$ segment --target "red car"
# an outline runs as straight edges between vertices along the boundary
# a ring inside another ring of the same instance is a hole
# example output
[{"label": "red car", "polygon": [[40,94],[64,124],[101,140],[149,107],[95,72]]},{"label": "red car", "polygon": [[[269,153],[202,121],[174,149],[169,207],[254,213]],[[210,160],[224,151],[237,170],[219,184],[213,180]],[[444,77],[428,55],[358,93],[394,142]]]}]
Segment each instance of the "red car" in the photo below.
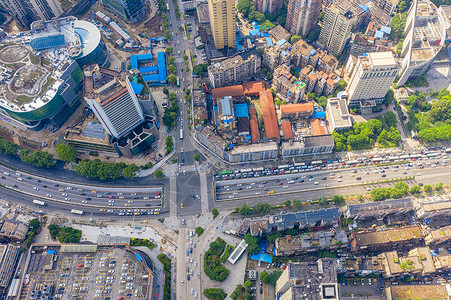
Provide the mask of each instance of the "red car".
[{"label": "red car", "polygon": [[157,196],[162,195],[160,194],[162,193],[158,192],[154,194]]},{"label": "red car", "polygon": [[84,267],[84,265],[82,264],[80,264],[76,267]]}]

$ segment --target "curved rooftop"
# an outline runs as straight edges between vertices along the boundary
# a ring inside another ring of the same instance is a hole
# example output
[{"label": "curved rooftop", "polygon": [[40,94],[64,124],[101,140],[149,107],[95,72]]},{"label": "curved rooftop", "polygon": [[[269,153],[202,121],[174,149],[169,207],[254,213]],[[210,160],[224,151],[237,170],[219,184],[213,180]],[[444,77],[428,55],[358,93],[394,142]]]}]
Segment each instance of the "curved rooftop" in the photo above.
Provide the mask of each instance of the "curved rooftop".
[{"label": "curved rooftop", "polygon": [[82,20],[77,20],[73,22],[74,26],[74,31],[79,37],[82,49],[82,57],[88,55],[96,49],[99,44],[101,40],[101,34],[98,28],[92,23]]}]

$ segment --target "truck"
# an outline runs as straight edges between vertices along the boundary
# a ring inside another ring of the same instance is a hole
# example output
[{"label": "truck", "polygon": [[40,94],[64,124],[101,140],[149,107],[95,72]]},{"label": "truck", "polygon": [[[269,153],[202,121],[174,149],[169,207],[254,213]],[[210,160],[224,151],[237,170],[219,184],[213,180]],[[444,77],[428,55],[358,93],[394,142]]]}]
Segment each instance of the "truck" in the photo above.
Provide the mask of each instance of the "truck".
[{"label": "truck", "polygon": [[33,203],[38,205],[45,206],[47,205],[46,202],[39,200],[34,199],[33,202]]},{"label": "truck", "polygon": [[84,213],[84,211],[80,210],[73,209],[72,208],[71,213],[81,215],[85,214]]},{"label": "truck", "polygon": [[182,141],[183,137],[183,128],[180,128],[180,138]]}]

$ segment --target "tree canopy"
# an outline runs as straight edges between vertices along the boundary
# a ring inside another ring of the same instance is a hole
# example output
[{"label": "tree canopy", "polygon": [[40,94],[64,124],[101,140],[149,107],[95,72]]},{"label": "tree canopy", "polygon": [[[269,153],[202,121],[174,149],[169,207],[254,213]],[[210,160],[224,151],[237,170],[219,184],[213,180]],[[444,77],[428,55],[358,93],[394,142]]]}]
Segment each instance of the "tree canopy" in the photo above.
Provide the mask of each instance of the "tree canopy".
[{"label": "tree canopy", "polygon": [[73,146],[65,144],[58,144],[57,149],[57,154],[59,159],[63,161],[66,161],[75,162],[77,157],[77,151]]}]

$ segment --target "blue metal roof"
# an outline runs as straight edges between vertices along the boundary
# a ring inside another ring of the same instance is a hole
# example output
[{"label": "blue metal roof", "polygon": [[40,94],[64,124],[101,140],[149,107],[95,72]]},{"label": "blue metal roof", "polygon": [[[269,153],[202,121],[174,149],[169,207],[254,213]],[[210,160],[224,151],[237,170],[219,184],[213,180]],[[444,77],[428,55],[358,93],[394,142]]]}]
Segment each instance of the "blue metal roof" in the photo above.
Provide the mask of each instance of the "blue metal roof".
[{"label": "blue metal roof", "polygon": [[230,101],[231,97],[230,96],[226,96],[221,99],[222,110],[222,114],[225,116],[227,116],[231,115],[232,111],[231,110],[231,105]]},{"label": "blue metal roof", "polygon": [[324,110],[321,108],[316,107],[314,110],[314,113],[313,118],[325,118],[326,116]]},{"label": "blue metal roof", "polygon": [[279,40],[276,44],[279,46],[281,46],[287,42],[285,39],[280,39],[282,40]]},{"label": "blue metal roof", "polygon": [[156,66],[150,66],[146,67],[143,67],[139,68],[139,72],[142,74],[144,74],[157,73],[158,71],[158,67]]},{"label": "blue metal roof", "polygon": [[49,250],[48,249],[47,254],[52,255],[56,254],[55,253],[55,250]]},{"label": "blue metal roof", "polygon": [[162,83],[166,82],[167,75],[166,71],[165,58],[165,53],[163,52],[158,52],[158,71],[159,81]]},{"label": "blue metal roof", "polygon": [[153,59],[153,57],[151,53],[146,53],[148,54],[141,54],[137,55],[138,62],[139,61],[148,61]]},{"label": "blue metal roof", "polygon": [[143,88],[143,85],[133,82],[130,82],[132,88],[135,94],[138,94],[136,95],[140,94]]},{"label": "blue metal roof", "polygon": [[266,32],[261,34],[263,35],[261,36],[266,37],[270,37],[270,34]]},{"label": "blue metal roof", "polygon": [[142,257],[137,253],[136,252],[135,257],[140,261],[142,261]]},{"label": "blue metal roof", "polygon": [[375,37],[378,38],[383,38],[384,34],[382,31],[377,30],[375,34]]},{"label": "blue metal roof", "polygon": [[315,48],[314,50],[313,48],[309,53],[309,55],[314,55],[316,52]]},{"label": "blue metal roof", "polygon": [[146,75],[142,76],[144,81],[147,82],[158,82],[159,80],[159,74],[153,74],[149,75]]},{"label": "blue metal roof", "polygon": [[391,28],[386,26],[381,26],[381,31],[387,34],[390,34],[391,32]]},{"label": "blue metal roof", "polygon": [[270,37],[265,37],[266,42],[268,46],[273,46],[273,43]]},{"label": "blue metal roof", "polygon": [[261,253],[257,253],[259,254],[254,254],[250,256],[250,260],[251,259],[268,263],[272,263],[272,259],[270,255]]},{"label": "blue metal roof", "polygon": [[247,103],[239,103],[234,105],[235,113],[236,118],[244,117],[248,117],[249,119],[249,112]]},{"label": "blue metal roof", "polygon": [[369,11],[369,7],[361,4],[358,5],[363,11],[368,12]]},{"label": "blue metal roof", "polygon": [[131,55],[130,59],[131,61],[131,69],[138,69],[138,62],[137,55]]},{"label": "blue metal roof", "polygon": [[249,35],[251,36],[255,36],[259,35],[259,31],[257,30],[249,30]]},{"label": "blue metal roof", "polygon": [[217,118],[218,113],[218,109],[217,106],[212,107],[214,108],[214,112],[215,122],[216,126],[219,126],[220,125]]}]

